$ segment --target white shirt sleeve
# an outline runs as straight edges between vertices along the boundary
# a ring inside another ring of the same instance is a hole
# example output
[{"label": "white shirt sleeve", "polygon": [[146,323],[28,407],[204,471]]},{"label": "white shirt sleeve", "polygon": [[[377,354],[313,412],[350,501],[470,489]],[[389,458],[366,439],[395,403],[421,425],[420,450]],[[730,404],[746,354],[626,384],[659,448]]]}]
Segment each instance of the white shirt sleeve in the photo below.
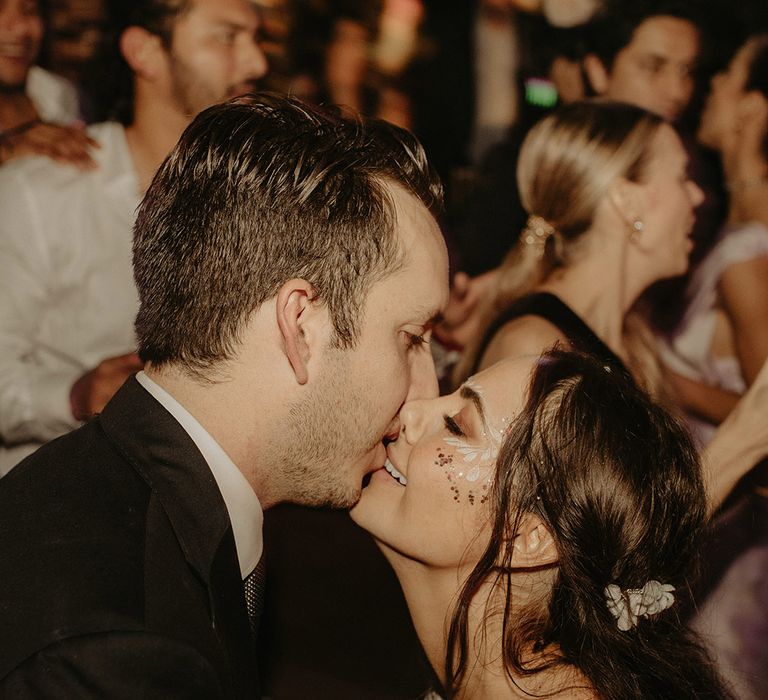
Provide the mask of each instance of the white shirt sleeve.
[{"label": "white shirt sleeve", "polygon": [[61,352],[39,341],[38,329],[49,301],[50,253],[38,213],[45,203],[35,201],[35,194],[13,168],[3,167],[0,171],[0,438],[8,446],[23,442],[43,442],[71,429],[77,425],[69,410],[69,391],[74,382],[84,370]]},{"label": "white shirt sleeve", "polygon": [[40,117],[43,121],[56,123],[64,125],[69,125],[81,118],[79,100],[76,88],[71,82],[60,76],[56,75],[37,66],[31,66],[28,76],[26,87],[27,95],[33,103]]}]

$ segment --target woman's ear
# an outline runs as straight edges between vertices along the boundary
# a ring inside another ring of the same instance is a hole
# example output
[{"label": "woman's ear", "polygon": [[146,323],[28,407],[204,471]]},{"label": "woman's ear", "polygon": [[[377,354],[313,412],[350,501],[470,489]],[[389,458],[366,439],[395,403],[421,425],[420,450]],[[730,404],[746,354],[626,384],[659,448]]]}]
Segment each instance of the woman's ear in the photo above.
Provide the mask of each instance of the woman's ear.
[{"label": "woman's ear", "polygon": [[624,178],[617,178],[610,186],[608,190],[607,196],[613,210],[626,225],[631,227],[634,223],[642,218],[640,195],[637,184],[630,181]]},{"label": "woman's ear", "polygon": [[307,338],[305,327],[310,308],[315,297],[315,290],[310,283],[302,279],[291,279],[282,285],[276,296],[276,306],[277,322],[283,342],[284,351],[295,375],[297,383],[301,385],[306,384],[308,380],[308,364],[310,357],[310,344]]},{"label": "woman's ear", "polygon": [[130,26],[122,32],[119,41],[120,50],[126,62],[135,74],[148,80],[154,80],[158,71],[158,59],[163,49],[160,37],[139,26]]},{"label": "woman's ear", "polygon": [[540,517],[528,512],[521,520],[513,544],[513,551],[512,564],[513,568],[531,568],[551,565],[558,561],[558,555],[554,540],[549,530]]}]

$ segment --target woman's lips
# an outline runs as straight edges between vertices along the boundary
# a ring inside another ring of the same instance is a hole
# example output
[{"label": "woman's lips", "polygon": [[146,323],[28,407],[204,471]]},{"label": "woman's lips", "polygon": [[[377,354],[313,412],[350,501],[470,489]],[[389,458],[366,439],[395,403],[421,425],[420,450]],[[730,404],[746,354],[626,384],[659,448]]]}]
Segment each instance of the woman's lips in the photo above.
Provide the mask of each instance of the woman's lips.
[{"label": "woman's lips", "polygon": [[407,486],[407,480],[405,476],[400,472],[397,469],[387,457],[384,464],[384,469],[396,480],[403,486]]}]

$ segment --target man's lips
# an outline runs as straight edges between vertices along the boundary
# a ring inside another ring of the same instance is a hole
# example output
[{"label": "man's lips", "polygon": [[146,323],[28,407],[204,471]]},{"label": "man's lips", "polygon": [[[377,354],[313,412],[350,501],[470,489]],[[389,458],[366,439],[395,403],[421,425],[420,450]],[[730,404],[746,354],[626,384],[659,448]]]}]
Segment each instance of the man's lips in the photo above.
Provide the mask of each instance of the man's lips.
[{"label": "man's lips", "polygon": [[36,48],[35,46],[28,42],[0,41],[0,55],[5,57],[16,58],[26,58],[34,55]]}]

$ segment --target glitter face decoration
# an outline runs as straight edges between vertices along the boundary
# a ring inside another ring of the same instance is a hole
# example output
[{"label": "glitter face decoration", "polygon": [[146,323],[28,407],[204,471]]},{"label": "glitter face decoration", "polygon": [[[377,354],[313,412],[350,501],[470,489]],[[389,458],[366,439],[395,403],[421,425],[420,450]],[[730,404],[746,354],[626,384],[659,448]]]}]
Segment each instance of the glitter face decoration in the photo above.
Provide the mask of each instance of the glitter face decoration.
[{"label": "glitter face decoration", "polygon": [[[465,437],[444,437],[443,441],[461,456],[459,460],[449,449],[438,448],[435,464],[443,469],[446,478],[450,483],[454,501],[460,503],[464,498],[472,506],[477,499],[482,504],[487,501],[488,491],[493,473],[493,467],[500,448],[504,433],[510,422],[508,418],[502,418],[500,427],[485,424],[479,444],[470,444]],[[468,389],[483,398],[483,388],[471,379],[463,385]]]}]

